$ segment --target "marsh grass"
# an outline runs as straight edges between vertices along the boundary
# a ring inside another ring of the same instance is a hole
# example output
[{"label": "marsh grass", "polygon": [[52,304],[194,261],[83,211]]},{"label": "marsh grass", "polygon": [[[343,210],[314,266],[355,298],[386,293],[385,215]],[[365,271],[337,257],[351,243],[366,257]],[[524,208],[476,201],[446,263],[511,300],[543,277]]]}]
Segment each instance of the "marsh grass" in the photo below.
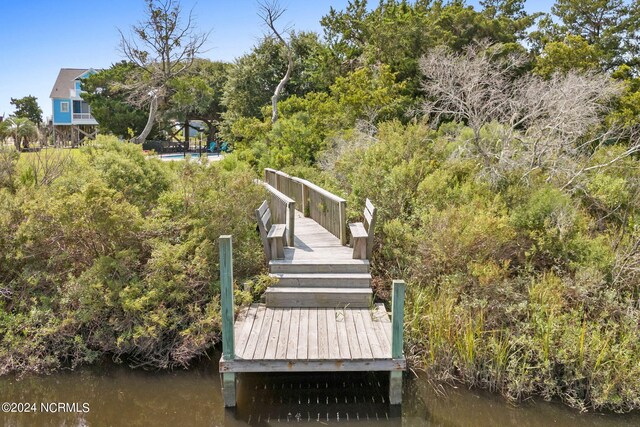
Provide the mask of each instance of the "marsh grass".
[{"label": "marsh grass", "polygon": [[437,381],[462,381],[468,385],[498,391],[509,399],[520,400],[535,393],[547,399],[560,398],[568,404],[581,410],[608,408],[620,412],[636,409],[640,403],[640,349],[638,337],[637,309],[621,322],[587,317],[583,306],[579,306],[567,312],[560,312],[561,302],[557,295],[563,287],[556,277],[546,275],[528,287],[527,315],[519,322],[492,330],[486,328],[488,312],[459,306],[459,296],[446,289],[412,287],[407,307],[408,313],[406,326],[409,345],[419,356],[417,363]]}]

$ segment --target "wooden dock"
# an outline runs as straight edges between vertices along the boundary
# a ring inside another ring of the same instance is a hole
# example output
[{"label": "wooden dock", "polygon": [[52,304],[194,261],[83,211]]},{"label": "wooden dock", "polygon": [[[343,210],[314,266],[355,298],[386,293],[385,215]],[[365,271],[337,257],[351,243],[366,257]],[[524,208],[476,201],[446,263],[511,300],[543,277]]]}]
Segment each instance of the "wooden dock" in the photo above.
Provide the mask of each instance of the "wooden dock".
[{"label": "wooden dock", "polygon": [[[231,236],[220,236],[221,293],[223,317],[223,354],[218,368],[223,375],[223,392],[226,406],[235,406],[235,372],[315,372],[390,371],[389,399],[392,404],[399,404],[401,400],[402,372],[406,366],[402,345],[402,337],[404,302],[404,282],[394,281],[392,312],[398,314],[390,317],[382,303],[374,304],[370,282],[369,261],[365,259],[354,259],[354,250],[344,245],[346,224],[339,224],[345,217],[346,202],[311,183],[277,172],[281,188],[289,189],[290,195],[305,198],[294,202],[310,216],[298,211],[290,212],[292,199],[275,188],[266,185],[273,195],[271,204],[277,220],[288,223],[287,231],[296,230],[287,237],[295,244],[284,249],[284,259],[269,259],[269,274],[278,281],[265,291],[265,304],[256,304],[243,308],[234,320],[233,307],[233,281]],[[314,219],[314,203],[321,206],[317,211],[325,217]],[[326,212],[333,213],[340,221],[327,217]],[[278,199],[285,208],[277,208]]]},{"label": "wooden dock", "polygon": [[391,322],[383,304],[376,304],[374,309],[293,308],[272,308],[262,304],[255,304],[240,313],[235,323],[235,359],[221,361],[220,372],[282,372],[305,371],[383,371],[402,370],[406,367],[404,359],[393,359],[391,349]]}]

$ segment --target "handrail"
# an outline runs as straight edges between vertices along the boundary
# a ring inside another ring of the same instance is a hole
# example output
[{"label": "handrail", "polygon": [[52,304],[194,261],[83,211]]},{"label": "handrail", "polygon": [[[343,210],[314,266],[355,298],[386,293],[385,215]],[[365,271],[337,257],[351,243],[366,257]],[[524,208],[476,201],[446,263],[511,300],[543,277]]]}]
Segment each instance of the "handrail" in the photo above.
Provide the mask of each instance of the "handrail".
[{"label": "handrail", "polygon": [[286,224],[287,232],[287,246],[294,247],[295,226],[295,209],[296,201],[279,191],[271,185],[265,182],[256,179],[255,182],[264,186],[270,194],[269,208],[272,216],[272,223],[277,224]]},{"label": "handrail", "polygon": [[270,168],[265,168],[265,181],[277,190],[296,201],[299,208],[304,215],[310,217],[332,234],[340,239],[342,245],[346,245],[347,241],[346,226],[346,201],[340,197],[307,180],[289,175],[283,172]]}]

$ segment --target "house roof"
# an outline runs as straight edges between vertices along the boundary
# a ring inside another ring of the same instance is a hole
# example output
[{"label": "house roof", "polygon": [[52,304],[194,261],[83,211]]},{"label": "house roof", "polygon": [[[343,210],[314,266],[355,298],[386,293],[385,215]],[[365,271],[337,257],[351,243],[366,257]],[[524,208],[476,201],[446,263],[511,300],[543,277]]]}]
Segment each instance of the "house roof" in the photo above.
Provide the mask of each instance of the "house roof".
[{"label": "house roof", "polygon": [[74,81],[80,76],[91,68],[80,69],[74,68],[62,68],[59,73],[53,88],[50,95],[50,98],[68,98],[71,90],[75,89]]}]

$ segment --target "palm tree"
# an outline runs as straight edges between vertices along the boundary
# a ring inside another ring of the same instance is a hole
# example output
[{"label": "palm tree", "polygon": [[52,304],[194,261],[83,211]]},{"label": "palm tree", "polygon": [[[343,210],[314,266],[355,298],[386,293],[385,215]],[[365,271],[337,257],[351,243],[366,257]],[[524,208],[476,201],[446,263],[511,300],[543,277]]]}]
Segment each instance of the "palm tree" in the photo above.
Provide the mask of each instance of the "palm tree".
[{"label": "palm tree", "polygon": [[20,118],[12,117],[7,120],[9,135],[13,138],[16,149],[20,152],[21,146],[28,147],[30,140],[37,138],[38,134],[37,125],[27,118]]},{"label": "palm tree", "polygon": [[10,136],[9,124],[9,120],[0,120],[0,143],[4,144],[5,140]]}]

